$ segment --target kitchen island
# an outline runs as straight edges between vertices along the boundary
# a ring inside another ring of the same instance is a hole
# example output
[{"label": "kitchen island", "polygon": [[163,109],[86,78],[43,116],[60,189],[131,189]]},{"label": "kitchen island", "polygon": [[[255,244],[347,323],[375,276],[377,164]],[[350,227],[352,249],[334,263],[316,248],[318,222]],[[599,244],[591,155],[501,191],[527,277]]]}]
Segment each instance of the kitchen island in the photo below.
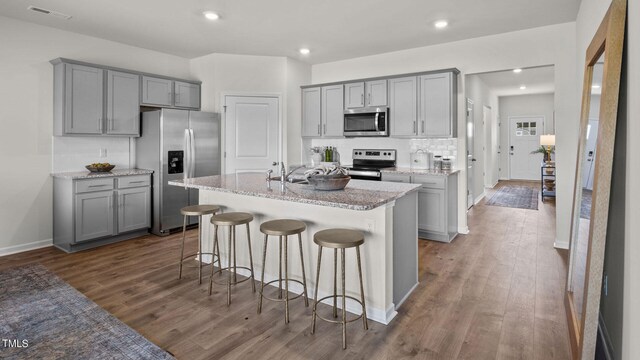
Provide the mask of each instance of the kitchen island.
[{"label": "kitchen island", "polygon": [[[260,223],[274,219],[289,218],[305,221],[307,229],[303,234],[303,247],[309,297],[313,299],[316,280],[317,245],[313,242],[313,233],[328,228],[346,228],[360,230],[365,233],[365,243],[361,248],[363,260],[363,276],[368,318],[387,325],[397,314],[396,310],[408,297],[418,284],[417,213],[417,191],[421,185],[356,180],[352,180],[343,191],[318,191],[308,184],[281,183],[276,181],[267,182],[263,173],[239,173],[240,174],[203,177],[169,182],[170,185],[199,189],[199,203],[204,204],[215,204],[221,206],[224,212],[241,211],[254,214],[254,221],[250,223],[255,276],[258,280],[263,268],[261,252],[263,235],[259,230]],[[318,298],[328,295],[333,293],[333,282],[332,255],[325,249]],[[355,252],[348,250],[346,268],[347,295],[359,297]],[[274,238],[268,250],[265,282],[277,278],[277,243]],[[248,266],[249,260],[245,231],[237,230],[237,240],[238,266]],[[205,224],[202,229],[203,243],[203,252],[210,252],[213,240],[212,227],[208,222],[210,217],[204,217]],[[302,279],[300,261],[297,256],[291,256],[289,260],[290,278],[298,280]],[[219,233],[223,267],[227,262],[227,234],[225,229]],[[357,314],[361,312],[360,304],[347,301],[347,311]],[[300,294],[303,288],[292,282],[289,290]],[[211,263],[211,257],[202,256],[202,261]],[[239,268],[239,274],[248,275]]]}]

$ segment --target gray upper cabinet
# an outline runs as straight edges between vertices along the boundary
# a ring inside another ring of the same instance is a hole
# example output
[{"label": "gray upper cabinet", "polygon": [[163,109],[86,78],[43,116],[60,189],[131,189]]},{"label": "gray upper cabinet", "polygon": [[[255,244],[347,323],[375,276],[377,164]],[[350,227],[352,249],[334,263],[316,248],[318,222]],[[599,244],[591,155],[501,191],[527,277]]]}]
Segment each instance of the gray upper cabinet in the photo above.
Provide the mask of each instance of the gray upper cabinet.
[{"label": "gray upper cabinet", "polygon": [[106,134],[113,135],[140,136],[140,120],[139,97],[140,78],[139,75],[109,70],[107,72],[107,104],[106,127]]},{"label": "gray upper cabinet", "polygon": [[175,107],[183,108],[200,109],[200,85],[196,84],[178,81],[174,81],[174,99],[175,99],[174,103]]},{"label": "gray upper cabinet", "polygon": [[344,109],[360,108],[365,106],[365,100],[364,96],[365,92],[365,82],[356,82],[354,83],[348,83],[344,84]]},{"label": "gray upper cabinet", "polygon": [[76,242],[80,242],[102,237],[114,235],[114,226],[113,191],[101,191],[75,195],[75,209],[76,217],[75,221],[76,227]]},{"label": "gray upper cabinet", "polygon": [[168,79],[146,76],[142,76],[142,98],[141,105],[162,106],[172,107],[173,103],[173,81]]},{"label": "gray upper cabinet", "polygon": [[389,79],[389,88],[390,136],[400,137],[409,136],[413,137],[418,135],[417,117],[417,76],[408,77]]},{"label": "gray upper cabinet", "polygon": [[379,80],[369,81],[365,82],[366,106],[373,107],[382,107],[387,106],[387,79]]},{"label": "gray upper cabinet", "polygon": [[313,88],[308,88],[302,89],[302,137],[319,137],[322,135],[321,122],[321,87],[315,87]]},{"label": "gray upper cabinet", "polygon": [[349,109],[367,107],[387,106],[387,79],[382,80],[375,80],[364,82],[356,82],[344,84],[344,109]]},{"label": "gray upper cabinet", "polygon": [[61,64],[54,73],[54,79],[60,87],[58,96],[54,98],[54,114],[57,123],[53,130],[56,135],[69,134],[103,134],[103,116],[104,112],[103,101],[103,69],[73,64]]},{"label": "gray upper cabinet", "polygon": [[426,137],[456,137],[456,98],[457,94],[456,87],[456,77],[454,73],[450,72],[445,72],[419,76],[419,98],[418,135]]},{"label": "gray upper cabinet", "polygon": [[322,136],[327,137],[342,137],[344,134],[344,122],[343,99],[343,85],[328,86],[322,87],[321,112],[322,132]]}]

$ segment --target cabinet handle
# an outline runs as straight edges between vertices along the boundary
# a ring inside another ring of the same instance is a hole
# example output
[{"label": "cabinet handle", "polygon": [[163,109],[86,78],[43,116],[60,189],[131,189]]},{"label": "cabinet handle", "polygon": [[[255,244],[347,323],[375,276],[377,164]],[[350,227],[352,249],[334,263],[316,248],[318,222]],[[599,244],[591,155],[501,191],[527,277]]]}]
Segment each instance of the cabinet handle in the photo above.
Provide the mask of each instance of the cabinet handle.
[{"label": "cabinet handle", "polygon": [[364,105],[364,94],[361,94],[361,105]]},{"label": "cabinet handle", "polygon": [[168,102],[171,103],[171,92],[168,92]]},{"label": "cabinet handle", "polygon": [[423,121],[425,120],[421,121],[422,129],[422,134],[425,134],[426,130],[425,129],[425,121]]},{"label": "cabinet handle", "polygon": [[146,181],[133,181],[129,182],[129,184],[132,184],[143,183]]},{"label": "cabinet handle", "polygon": [[97,120],[97,129],[98,131],[102,131],[102,120],[103,119],[99,118]]},{"label": "cabinet handle", "polygon": [[323,134],[327,135],[326,134],[326,124],[324,124],[323,127]]},{"label": "cabinet handle", "polygon": [[417,130],[417,123],[415,120],[413,123],[413,131],[416,135],[418,133]]},{"label": "cabinet handle", "polygon": [[370,105],[371,105],[371,93],[369,93],[368,96],[368,100],[367,104]]},{"label": "cabinet handle", "polygon": [[101,184],[103,185],[89,185],[88,187],[90,188],[94,188],[108,186],[105,184]]},{"label": "cabinet handle", "polygon": [[318,135],[321,135],[321,126],[322,125],[318,124],[318,130],[317,131]]}]

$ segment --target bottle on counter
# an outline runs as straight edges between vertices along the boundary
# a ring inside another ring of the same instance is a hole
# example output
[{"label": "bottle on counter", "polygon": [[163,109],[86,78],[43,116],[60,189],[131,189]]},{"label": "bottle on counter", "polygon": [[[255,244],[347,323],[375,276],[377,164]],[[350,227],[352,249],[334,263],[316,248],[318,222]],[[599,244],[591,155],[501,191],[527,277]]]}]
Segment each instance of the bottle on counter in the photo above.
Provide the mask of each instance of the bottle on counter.
[{"label": "bottle on counter", "polygon": [[444,171],[451,171],[452,167],[452,163],[450,158],[443,158],[442,161],[441,170]]},{"label": "bottle on counter", "polygon": [[442,169],[442,156],[440,155],[435,155],[434,158],[433,166],[433,170],[437,171],[441,171]]}]

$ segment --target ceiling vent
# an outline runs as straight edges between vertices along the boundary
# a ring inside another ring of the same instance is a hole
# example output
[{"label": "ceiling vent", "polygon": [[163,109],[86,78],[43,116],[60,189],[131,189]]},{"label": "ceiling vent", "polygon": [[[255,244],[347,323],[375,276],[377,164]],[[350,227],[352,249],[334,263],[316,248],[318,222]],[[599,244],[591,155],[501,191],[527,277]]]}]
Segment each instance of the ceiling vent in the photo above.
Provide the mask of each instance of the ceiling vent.
[{"label": "ceiling vent", "polygon": [[27,8],[27,9],[35,12],[60,18],[67,20],[71,19],[72,16],[64,14],[59,12],[41,8],[32,5]]}]

